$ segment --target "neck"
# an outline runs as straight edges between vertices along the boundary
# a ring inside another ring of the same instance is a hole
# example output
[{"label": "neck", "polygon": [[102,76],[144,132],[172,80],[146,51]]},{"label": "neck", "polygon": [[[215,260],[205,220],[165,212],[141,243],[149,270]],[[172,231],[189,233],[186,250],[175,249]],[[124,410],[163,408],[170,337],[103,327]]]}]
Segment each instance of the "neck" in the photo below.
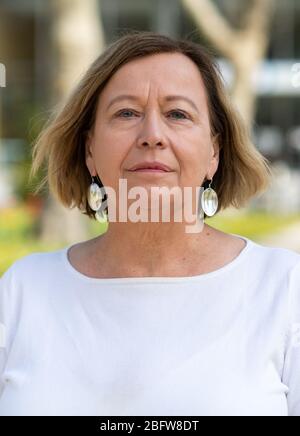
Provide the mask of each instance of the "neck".
[{"label": "neck", "polygon": [[203,262],[209,256],[209,252],[214,229],[206,224],[202,225],[202,231],[197,233],[187,233],[185,225],[181,223],[130,223],[110,223],[107,232],[95,240],[95,246],[96,252],[94,258],[101,259],[101,266],[105,269],[118,269],[120,274],[129,275],[131,274],[144,276],[163,275],[173,275],[190,270],[203,259]]}]

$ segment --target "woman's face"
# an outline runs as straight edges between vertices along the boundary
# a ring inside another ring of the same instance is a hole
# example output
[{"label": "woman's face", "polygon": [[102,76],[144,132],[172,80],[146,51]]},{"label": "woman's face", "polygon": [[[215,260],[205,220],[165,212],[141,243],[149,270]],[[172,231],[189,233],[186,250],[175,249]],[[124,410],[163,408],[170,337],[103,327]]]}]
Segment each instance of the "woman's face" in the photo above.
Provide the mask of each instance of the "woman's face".
[{"label": "woman's face", "polygon": [[[91,175],[98,174],[104,186],[110,186],[118,192],[119,178],[127,179],[128,190],[133,187],[140,186],[147,189],[152,186],[164,186],[170,188],[177,186],[195,188],[201,186],[206,179],[211,179],[217,170],[219,155],[218,143],[212,141],[208,107],[205,88],[200,74],[195,64],[187,57],[179,53],[165,53],[152,55],[131,61],[120,68],[109,81],[99,97],[95,122],[86,145],[86,162]],[[173,171],[161,173],[137,172],[128,171],[131,167],[144,161],[159,161],[170,167]]]}]

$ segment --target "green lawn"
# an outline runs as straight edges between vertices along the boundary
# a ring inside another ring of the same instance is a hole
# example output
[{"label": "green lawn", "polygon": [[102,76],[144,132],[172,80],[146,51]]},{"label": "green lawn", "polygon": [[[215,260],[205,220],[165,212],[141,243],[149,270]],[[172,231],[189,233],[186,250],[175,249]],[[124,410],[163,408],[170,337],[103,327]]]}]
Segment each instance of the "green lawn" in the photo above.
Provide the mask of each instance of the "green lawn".
[{"label": "green lawn", "polygon": [[262,212],[254,212],[245,214],[241,213],[236,216],[218,215],[214,217],[207,219],[206,223],[218,229],[228,233],[240,234],[257,241],[265,236],[279,232],[283,230],[288,226],[300,221],[300,214],[288,215],[288,216],[269,214]]},{"label": "green lawn", "polygon": [[[35,216],[31,213],[29,209],[22,205],[11,209],[0,210],[0,275],[16,260],[34,252],[52,251],[63,247],[66,244],[43,244],[36,238],[34,232]],[[253,240],[257,240],[269,234],[275,233],[286,228],[286,226],[300,220],[300,215],[284,216],[264,213],[260,212],[242,213],[239,212],[232,216],[225,213],[221,213],[215,217],[206,219],[206,223],[218,229],[228,233],[233,233],[243,235]],[[104,232],[106,227],[97,222],[90,221],[90,238],[94,237]]]}]

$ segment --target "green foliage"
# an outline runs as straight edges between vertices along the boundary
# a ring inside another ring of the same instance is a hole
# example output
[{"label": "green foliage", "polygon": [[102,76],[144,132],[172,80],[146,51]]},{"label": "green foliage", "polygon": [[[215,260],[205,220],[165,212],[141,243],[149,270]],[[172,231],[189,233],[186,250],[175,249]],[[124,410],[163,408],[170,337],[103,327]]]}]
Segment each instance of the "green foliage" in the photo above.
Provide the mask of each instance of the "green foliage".
[{"label": "green foliage", "polygon": [[22,206],[18,206],[18,207],[0,210],[0,275],[16,260],[24,256],[33,252],[54,250],[59,248],[58,244],[50,246],[43,244],[34,238],[34,230],[35,216],[28,207]]},{"label": "green foliage", "polygon": [[0,240],[1,246],[6,243],[10,243],[17,242],[28,239],[32,236],[32,232],[34,219],[32,214],[28,208],[20,206],[20,207],[5,209],[0,210]]}]

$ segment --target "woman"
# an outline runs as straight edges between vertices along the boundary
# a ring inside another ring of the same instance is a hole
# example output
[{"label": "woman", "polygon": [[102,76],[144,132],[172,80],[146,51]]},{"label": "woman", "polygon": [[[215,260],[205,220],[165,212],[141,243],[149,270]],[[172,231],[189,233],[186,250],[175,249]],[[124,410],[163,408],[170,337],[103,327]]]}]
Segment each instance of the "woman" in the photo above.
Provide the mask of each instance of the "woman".
[{"label": "woman", "polygon": [[[148,32],[131,32],[113,43],[91,66],[64,106],[43,131],[34,148],[32,174],[36,173],[45,161],[48,165],[47,175],[41,186],[48,182],[53,193],[65,206],[78,208],[91,218],[103,216],[105,198],[109,200],[108,187],[120,198],[119,180],[126,181],[128,189],[142,188],[149,194],[152,187],[181,188],[211,187],[214,191],[200,192],[201,212],[196,214],[196,224],[202,223],[201,231],[187,231],[188,220],[175,221],[174,216],[168,221],[111,220],[106,234],[53,252],[32,254],[14,263],[2,277],[0,288],[0,319],[4,335],[0,357],[0,415],[7,415],[273,415],[277,416],[300,415],[300,355],[297,328],[300,318],[300,255],[286,249],[264,247],[247,238],[219,231],[203,222],[205,216],[230,206],[241,207],[252,197],[265,190],[271,180],[268,164],[251,143],[247,131],[227,97],[216,65],[210,54],[198,44]],[[147,198],[140,208],[145,212],[152,210]],[[105,212],[110,214],[113,203],[108,202]],[[171,206],[177,210],[174,196]]]}]

